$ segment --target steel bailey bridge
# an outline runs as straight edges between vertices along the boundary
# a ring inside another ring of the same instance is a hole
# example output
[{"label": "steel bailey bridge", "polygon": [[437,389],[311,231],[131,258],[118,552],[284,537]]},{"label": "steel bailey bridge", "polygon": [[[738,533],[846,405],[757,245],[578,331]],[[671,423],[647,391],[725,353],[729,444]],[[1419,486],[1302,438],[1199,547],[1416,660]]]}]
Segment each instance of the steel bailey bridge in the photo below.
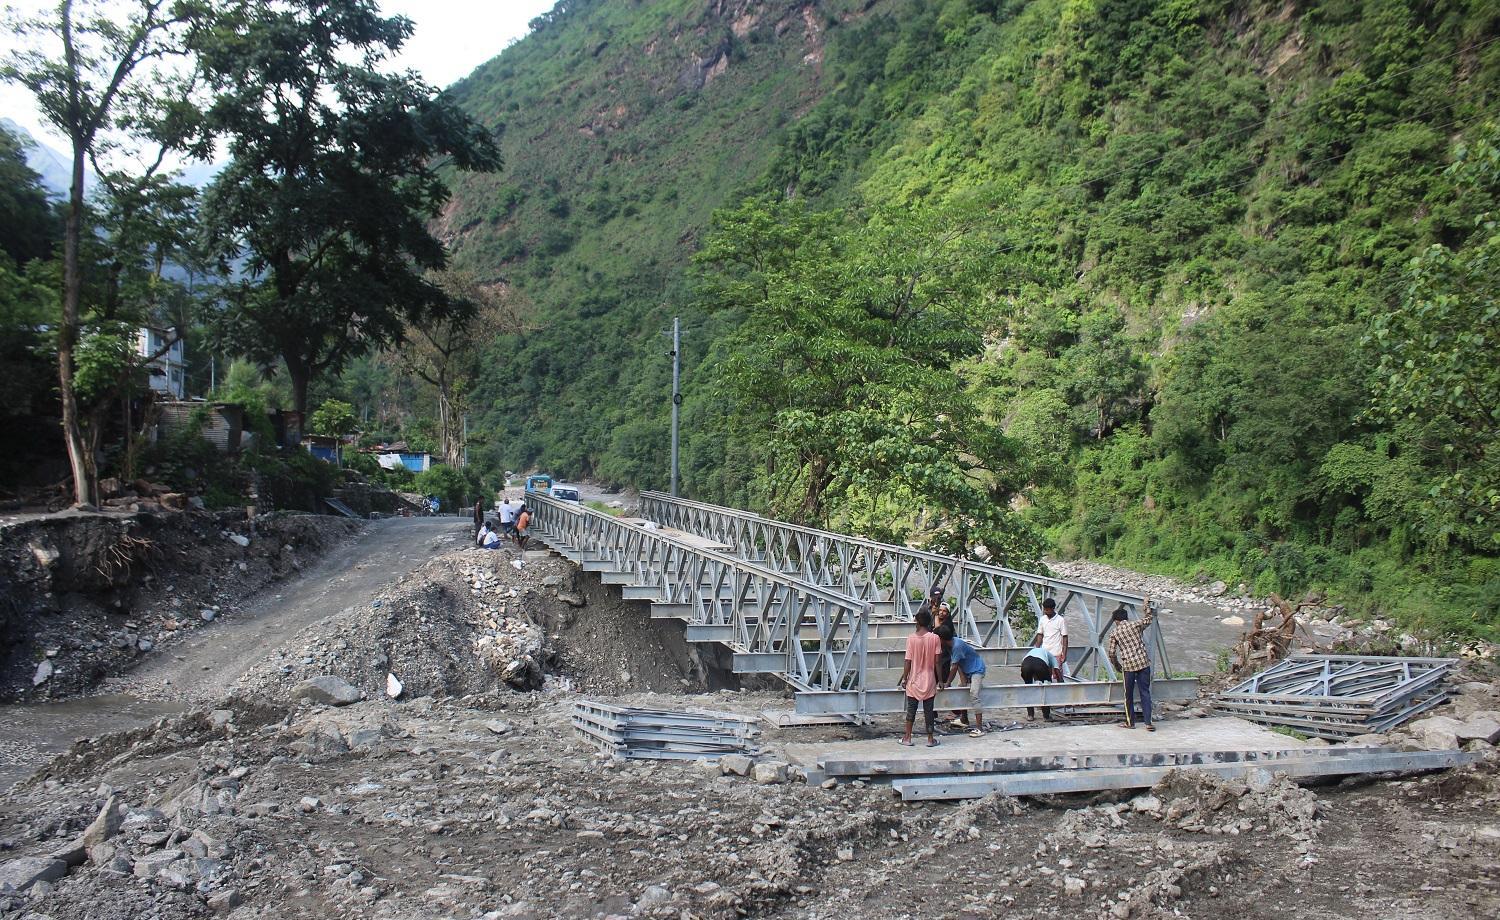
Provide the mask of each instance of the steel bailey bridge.
[{"label": "steel bailey bridge", "polygon": [[[734,671],[778,676],[794,689],[798,714],[858,717],[904,711],[904,692],[895,686],[903,663],[904,640],[921,597],[933,586],[941,586],[956,612],[955,624],[991,667],[980,701],[985,709],[1049,706],[1118,710],[1123,703],[1123,688],[1102,649],[1102,628],[1115,605],[1137,613],[1141,597],[775,521],[746,512],[647,492],[640,503],[647,520],[623,519],[542,495],[528,494],[536,537],[606,583],[620,585],[625,598],[651,602],[651,617],[685,620],[688,641],[718,643],[732,650]],[[1068,658],[1074,678],[1059,684],[1000,684],[996,669],[1017,666],[1028,649],[1017,641],[1015,618],[1040,614],[1040,601],[1055,596],[1059,611],[1085,626],[1088,635],[1073,638]],[[1166,650],[1156,627],[1148,632],[1156,667],[1153,687],[1157,700],[1181,700],[1196,697],[1196,680],[1166,678]],[[959,710],[969,705],[966,689],[939,690],[938,708]]]}]

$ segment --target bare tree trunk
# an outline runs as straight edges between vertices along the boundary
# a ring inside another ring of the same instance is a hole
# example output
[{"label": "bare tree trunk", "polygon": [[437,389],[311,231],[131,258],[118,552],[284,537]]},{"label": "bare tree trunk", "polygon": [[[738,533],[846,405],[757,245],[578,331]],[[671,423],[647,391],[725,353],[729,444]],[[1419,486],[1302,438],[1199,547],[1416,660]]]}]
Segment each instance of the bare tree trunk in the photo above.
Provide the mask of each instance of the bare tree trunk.
[{"label": "bare tree trunk", "polygon": [[74,352],[79,336],[82,283],[80,257],[86,142],[76,134],[73,138],[73,155],[70,194],[65,224],[62,314],[58,339],[58,357],[62,426],[74,484],[75,506],[98,506],[98,490],[92,454],[87,445],[79,419],[77,397],[74,387]]}]

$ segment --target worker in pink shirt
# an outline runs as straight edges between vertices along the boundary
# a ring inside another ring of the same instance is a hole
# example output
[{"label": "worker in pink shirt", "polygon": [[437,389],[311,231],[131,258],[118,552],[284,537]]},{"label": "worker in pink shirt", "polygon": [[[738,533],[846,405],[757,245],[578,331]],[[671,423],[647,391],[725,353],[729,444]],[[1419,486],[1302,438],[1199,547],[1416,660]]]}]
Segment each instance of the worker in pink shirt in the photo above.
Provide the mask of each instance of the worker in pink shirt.
[{"label": "worker in pink shirt", "polygon": [[931,630],[933,621],[932,614],[926,610],[920,610],[915,617],[916,632],[907,638],[903,671],[898,687],[905,689],[906,718],[904,735],[899,743],[905,746],[912,746],[912,735],[917,705],[922,704],[928,738],[927,746],[932,747],[939,744],[935,736],[935,696],[937,691],[936,664],[941,648],[939,637]]}]

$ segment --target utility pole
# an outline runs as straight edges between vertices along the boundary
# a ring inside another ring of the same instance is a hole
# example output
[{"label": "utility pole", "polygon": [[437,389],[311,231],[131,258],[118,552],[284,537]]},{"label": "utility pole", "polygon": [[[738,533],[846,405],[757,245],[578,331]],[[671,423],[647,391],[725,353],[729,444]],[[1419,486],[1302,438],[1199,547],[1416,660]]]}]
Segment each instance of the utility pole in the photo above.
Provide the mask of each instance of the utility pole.
[{"label": "utility pole", "polygon": [[467,423],[467,411],[462,416],[462,458],[461,465],[465,469],[468,465],[468,446]]},{"label": "utility pole", "polygon": [[672,370],[671,446],[670,494],[675,497],[678,493],[679,467],[679,412],[682,399],[680,391],[680,317],[674,317],[673,325]]}]

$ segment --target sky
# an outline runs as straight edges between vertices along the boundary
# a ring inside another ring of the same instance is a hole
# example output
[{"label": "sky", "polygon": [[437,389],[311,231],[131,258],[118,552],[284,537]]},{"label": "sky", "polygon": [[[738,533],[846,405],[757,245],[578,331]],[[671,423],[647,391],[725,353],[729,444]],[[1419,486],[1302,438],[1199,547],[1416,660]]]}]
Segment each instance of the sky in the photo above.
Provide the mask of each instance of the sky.
[{"label": "sky", "polygon": [[[553,7],[555,0],[380,0],[381,9],[389,15],[403,15],[415,22],[415,33],[395,62],[400,69],[414,69],[435,86],[446,88],[526,34],[528,21]],[[67,147],[60,135],[45,124],[26,91],[12,84],[0,82],[0,116],[7,116],[56,149]],[[56,5],[56,0],[0,0],[0,6],[12,6],[27,14]],[[0,36],[0,52],[12,50],[18,39],[9,33]],[[110,0],[109,5],[129,9],[129,0]]]}]

